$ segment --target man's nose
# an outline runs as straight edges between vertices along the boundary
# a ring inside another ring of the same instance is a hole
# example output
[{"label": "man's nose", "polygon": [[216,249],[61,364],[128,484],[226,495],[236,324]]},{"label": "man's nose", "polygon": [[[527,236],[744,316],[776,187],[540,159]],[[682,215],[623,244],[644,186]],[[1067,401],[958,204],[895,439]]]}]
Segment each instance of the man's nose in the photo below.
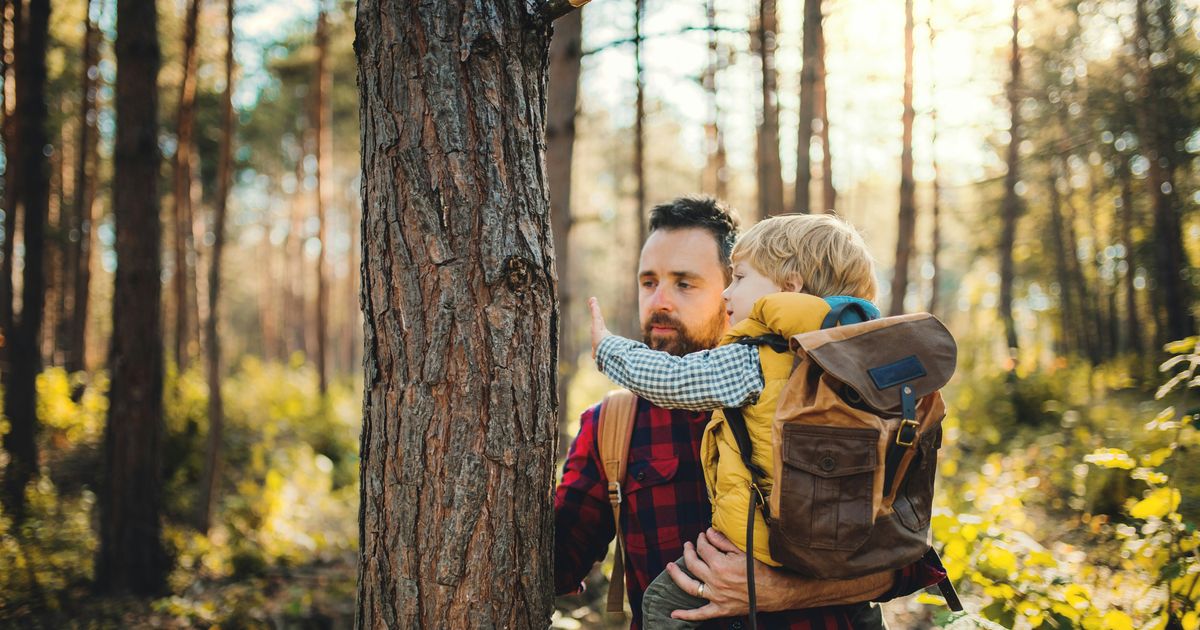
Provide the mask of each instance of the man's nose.
[{"label": "man's nose", "polygon": [[673,310],[673,302],[670,297],[669,293],[666,288],[661,285],[655,288],[650,297],[649,306],[651,311],[669,311]]}]

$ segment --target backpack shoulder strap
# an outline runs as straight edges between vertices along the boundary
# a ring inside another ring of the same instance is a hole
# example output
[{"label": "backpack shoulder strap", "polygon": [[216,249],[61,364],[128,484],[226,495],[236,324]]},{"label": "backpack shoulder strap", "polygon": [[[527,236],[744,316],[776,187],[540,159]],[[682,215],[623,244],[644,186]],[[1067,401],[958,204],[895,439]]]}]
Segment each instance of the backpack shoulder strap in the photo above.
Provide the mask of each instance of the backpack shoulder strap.
[{"label": "backpack shoulder strap", "polygon": [[623,495],[622,485],[626,474],[629,447],[637,409],[637,397],[627,389],[610,391],[601,402],[597,428],[599,453],[605,476],[608,481],[608,496],[612,508],[617,546],[608,588],[607,612],[621,612],[624,608],[625,583],[624,578],[624,547],[620,524],[620,512]]}]

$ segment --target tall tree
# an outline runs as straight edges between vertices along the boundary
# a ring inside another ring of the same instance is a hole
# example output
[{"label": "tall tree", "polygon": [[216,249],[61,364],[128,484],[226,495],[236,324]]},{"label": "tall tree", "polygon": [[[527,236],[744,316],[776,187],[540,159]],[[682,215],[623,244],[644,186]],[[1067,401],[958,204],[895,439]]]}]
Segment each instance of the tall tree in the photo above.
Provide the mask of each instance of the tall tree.
[{"label": "tall tree", "polygon": [[[630,249],[634,252],[632,258],[633,274],[635,278],[640,259],[637,253],[647,237],[646,169],[645,164],[645,85],[643,55],[644,41],[642,32],[645,16],[645,0],[634,0],[635,7],[634,24],[634,51],[636,96],[635,97],[635,136],[634,157],[635,197],[634,209],[637,225],[637,238],[635,247]],[[631,308],[627,312],[627,330],[632,332],[640,329],[636,309]],[[637,305],[638,287],[635,286],[630,296],[632,305]]]},{"label": "tall tree", "polygon": [[1125,270],[1122,276],[1125,301],[1126,349],[1140,355],[1143,349],[1135,283],[1135,274],[1137,267],[1137,261],[1133,239],[1134,215],[1135,211],[1134,205],[1132,175],[1127,155],[1121,155],[1117,166],[1120,185],[1120,193],[1118,211],[1120,215],[1120,240],[1124,253]]},{"label": "tall tree", "polygon": [[218,187],[213,215],[213,231],[214,235],[208,281],[208,315],[205,326],[205,339],[207,352],[206,371],[209,390],[208,405],[209,428],[205,465],[197,508],[196,526],[199,531],[207,532],[218,493],[222,467],[221,459],[224,417],[221,380],[221,346],[218,334],[222,255],[224,249],[228,201],[233,177],[233,163],[234,121],[232,99],[234,72],[234,0],[226,0],[226,24],[225,83],[222,99],[221,138],[217,180]]},{"label": "tall tree", "polygon": [[722,112],[718,98],[718,74],[723,65],[716,20],[716,0],[706,0],[706,13],[708,36],[708,57],[705,69],[701,79],[701,86],[707,95],[709,112],[705,127],[705,146],[706,161],[701,183],[702,190],[723,200],[728,194],[728,175],[726,171],[727,156],[721,119]]},{"label": "tall tree", "polygon": [[905,65],[902,119],[902,145],[897,244],[891,289],[891,302],[889,311],[891,315],[898,315],[904,312],[904,304],[908,289],[910,260],[914,243],[916,216],[913,147],[913,129],[915,114],[913,103],[914,29],[913,0],[905,0]]},{"label": "tall tree", "polygon": [[192,339],[188,314],[191,310],[192,293],[195,289],[188,253],[194,246],[191,236],[193,221],[191,204],[193,169],[192,162],[193,134],[196,111],[197,51],[198,23],[200,0],[189,0],[184,27],[183,72],[179,88],[178,108],[176,114],[176,148],[173,159],[173,254],[174,274],[172,280],[174,304],[174,358],[180,371],[187,369],[189,362],[189,344]]},{"label": "tall tree", "polygon": [[4,477],[3,501],[7,510],[19,522],[25,515],[25,486],[37,472],[36,431],[37,427],[35,379],[42,367],[40,343],[45,302],[45,264],[46,224],[49,204],[50,180],[49,163],[43,149],[47,145],[46,56],[50,10],[49,0],[29,0],[27,20],[18,32],[15,77],[16,84],[17,160],[22,164],[20,172],[21,183],[9,208],[22,210],[21,226],[24,247],[21,312],[13,316],[7,341],[9,366],[3,374],[4,413],[9,423],[9,431],[3,436],[3,445],[10,458]]},{"label": "tall tree", "polygon": [[1009,144],[1007,148],[1007,169],[1004,180],[1004,198],[1001,209],[1002,226],[998,249],[1000,276],[999,316],[1004,327],[1007,348],[1014,349],[1018,347],[1018,339],[1012,309],[1014,274],[1013,254],[1017,224],[1021,210],[1021,203],[1016,190],[1019,179],[1019,166],[1020,122],[1019,99],[1021,60],[1019,41],[1019,0],[1014,0],[1012,13],[1011,30],[1010,76],[1006,91],[1010,114]]},{"label": "tall tree", "polygon": [[1173,52],[1173,12],[1170,0],[1158,0],[1156,37],[1152,36],[1148,0],[1135,0],[1135,43],[1141,104],[1136,108],[1140,149],[1149,164],[1146,182],[1153,209],[1155,243],[1155,269],[1161,297],[1160,303],[1166,317],[1165,341],[1183,338],[1195,333],[1195,323],[1191,314],[1191,293],[1185,275],[1190,266],[1182,241],[1183,235],[1175,176],[1175,141],[1168,118],[1177,108],[1172,91],[1165,86],[1161,75],[1169,71],[1169,67],[1155,68],[1154,58],[1171,59]]},{"label": "tall tree", "polygon": [[[17,210],[20,160],[6,162],[4,180],[4,234],[2,255],[0,255],[0,335],[6,336],[13,334],[14,312],[14,288],[13,279]],[[3,52],[4,104],[4,120],[0,127],[6,155],[18,155],[18,115],[16,109],[15,79],[17,60],[15,51],[21,30],[23,7],[23,1],[2,0],[4,32],[0,34],[6,48]],[[11,358],[7,343],[0,345],[0,381],[6,380]]]},{"label": "tall tree", "polygon": [[804,0],[802,36],[802,67],[800,81],[800,99],[797,150],[797,169],[793,213],[811,213],[811,180],[812,172],[810,156],[812,137],[816,115],[816,92],[822,24],[821,0]]},{"label": "tall tree", "polygon": [[163,592],[170,563],[161,538],[161,454],[164,430],[163,405],[163,355],[160,270],[161,232],[157,178],[161,158],[158,149],[157,78],[160,65],[156,3],[137,0],[117,0],[117,13],[114,169],[112,195],[117,266],[114,276],[113,325],[109,366],[111,375],[110,400],[104,439],[105,472],[100,481],[100,539],[96,565],[95,587],[102,592],[130,592],[146,596]]},{"label": "tall tree", "polygon": [[99,48],[102,34],[96,22],[91,18],[92,0],[87,0],[85,7],[85,34],[82,60],[78,147],[75,163],[75,192],[72,207],[67,269],[71,276],[71,311],[67,319],[65,368],[69,373],[86,369],[86,336],[89,308],[93,210],[97,187],[99,152],[98,108]]},{"label": "tall tree", "polygon": [[931,129],[930,152],[933,175],[931,186],[931,211],[932,233],[930,249],[930,263],[932,272],[930,280],[930,295],[927,308],[928,312],[935,314],[940,306],[940,286],[941,282],[939,260],[942,243],[941,222],[941,181],[939,163],[937,153],[938,127],[938,112],[936,96],[936,32],[933,27],[933,21],[931,16],[927,21],[929,41],[930,123]]},{"label": "tall tree", "polygon": [[759,12],[755,43],[760,60],[761,80],[761,100],[757,147],[758,216],[763,218],[783,212],[783,187],[779,148],[779,120],[777,74],[775,66],[776,38],[778,24],[775,0],[759,0]]},{"label": "tall tree", "polygon": [[317,54],[314,82],[313,133],[316,173],[315,201],[320,247],[317,258],[316,335],[316,359],[320,394],[324,396],[328,390],[329,369],[327,351],[329,331],[328,319],[329,295],[327,262],[328,238],[327,213],[328,179],[331,175],[332,143],[329,100],[331,96],[331,78],[328,71],[328,19],[324,0],[320,0],[315,39]]},{"label": "tall tree", "polygon": [[558,355],[559,365],[557,389],[559,405],[559,435],[558,456],[564,456],[571,437],[566,413],[569,388],[577,369],[576,329],[570,316],[573,297],[571,278],[571,254],[569,238],[573,223],[571,208],[571,179],[581,61],[582,12],[575,11],[559,19],[554,25],[554,36],[551,40],[546,129],[546,162],[555,256],[555,271],[558,282],[558,294],[560,318]]},{"label": "tall tree", "polygon": [[[361,0],[356,20],[363,174],[364,423],[361,436],[360,554],[356,625],[360,627],[547,627],[551,608],[552,488],[556,408],[554,338],[557,322],[552,235],[543,155],[550,20],[580,0],[484,4],[460,0],[421,5],[395,0]],[[411,80],[394,81],[395,68],[411,68]]]},{"label": "tall tree", "polygon": [[814,97],[815,117],[820,123],[818,130],[818,136],[821,143],[823,158],[822,164],[823,200],[822,211],[826,213],[836,213],[836,190],[833,180],[832,156],[830,138],[830,123],[828,113],[826,71],[825,57],[826,53],[826,42],[823,32],[823,28],[819,22],[817,28],[818,46],[816,74],[814,89]]}]

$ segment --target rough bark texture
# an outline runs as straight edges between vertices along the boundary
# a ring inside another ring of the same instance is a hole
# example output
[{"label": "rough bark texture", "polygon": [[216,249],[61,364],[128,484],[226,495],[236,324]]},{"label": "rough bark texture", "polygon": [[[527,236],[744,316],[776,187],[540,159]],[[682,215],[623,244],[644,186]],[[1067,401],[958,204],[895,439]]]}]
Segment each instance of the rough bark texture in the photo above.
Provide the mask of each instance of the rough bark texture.
[{"label": "rough bark texture", "polygon": [[998,311],[1005,333],[1007,347],[1011,349],[1019,347],[1012,309],[1014,275],[1013,252],[1016,234],[1016,228],[1021,209],[1021,203],[1016,192],[1016,185],[1019,179],[1019,169],[1018,149],[1020,141],[1019,98],[1020,72],[1020,62],[1018,4],[1015,0],[1013,4],[1010,67],[1010,79],[1007,88],[1007,97],[1010,110],[1010,140],[1007,152],[1007,170],[1004,181],[1005,194],[1001,209],[1002,224],[998,250],[1000,273],[1000,285]]},{"label": "rough bark texture", "polygon": [[328,71],[328,29],[326,7],[321,1],[315,37],[317,52],[315,79],[315,101],[313,111],[314,120],[313,129],[317,170],[316,175],[315,206],[318,223],[318,239],[321,245],[317,258],[316,335],[316,358],[319,390],[322,396],[328,391],[329,371],[328,343],[329,333],[328,317],[329,295],[327,263],[327,209],[326,198],[329,192],[328,179],[331,175],[332,146],[329,101],[331,94],[331,78]]},{"label": "rough bark texture", "polygon": [[97,98],[99,49],[101,33],[97,25],[89,16],[92,4],[89,0],[85,9],[85,35],[81,76],[80,126],[75,168],[75,194],[73,200],[68,269],[73,276],[71,284],[72,293],[71,312],[67,323],[65,368],[69,373],[86,369],[86,337],[89,308],[93,210],[96,193],[98,172],[98,148],[99,144]]},{"label": "rough bark texture", "polygon": [[800,96],[797,151],[797,169],[793,213],[809,213],[811,209],[811,183],[812,171],[810,154],[814,120],[816,115],[816,86],[818,71],[821,22],[821,0],[804,0],[804,19],[802,33],[802,51],[803,63],[800,80]]},{"label": "rough bark texture", "polygon": [[214,241],[212,246],[208,285],[208,315],[205,326],[206,356],[206,372],[209,391],[208,404],[209,427],[205,465],[197,504],[196,527],[200,532],[207,532],[219,493],[222,465],[222,450],[224,417],[221,378],[221,347],[218,332],[222,257],[225,241],[225,229],[230,191],[233,177],[232,164],[234,133],[232,94],[234,87],[234,0],[226,0],[226,25],[225,88],[222,98],[222,124],[217,183],[218,187],[213,214]]},{"label": "rough bark texture", "polygon": [[556,413],[554,348],[557,323],[551,223],[543,157],[549,26],[537,16],[541,3],[482,3],[454,0],[419,5],[395,0],[359,0],[356,24],[363,179],[364,420],[361,438],[360,554],[356,625],[362,627],[419,628],[543,628],[548,626],[552,599],[552,488]]},{"label": "rough bark texture", "polygon": [[761,80],[761,119],[759,124],[757,152],[758,216],[762,218],[784,213],[783,187],[779,146],[779,116],[777,86],[777,72],[775,67],[776,35],[778,28],[775,0],[759,0],[759,21],[756,36],[756,44],[760,58]]},{"label": "rough bark texture", "polygon": [[559,359],[558,384],[559,417],[558,456],[564,456],[571,439],[569,420],[566,416],[569,387],[577,370],[578,348],[570,315],[573,297],[570,279],[571,260],[569,238],[573,223],[570,199],[576,112],[581,63],[582,12],[575,11],[555,22],[550,51],[549,84],[546,130],[546,162],[554,238],[555,274],[558,279],[558,294],[559,312],[564,315],[560,322],[558,354]]},{"label": "rough bark texture", "polygon": [[891,300],[889,312],[892,316],[904,313],[904,303],[909,283],[909,270],[914,241],[916,217],[913,147],[913,127],[915,116],[913,105],[914,25],[913,0],[905,0],[905,66],[902,119],[902,144],[897,243],[891,288]]},{"label": "rough bark texture", "polygon": [[24,487],[37,472],[36,430],[37,426],[35,380],[42,367],[40,343],[45,301],[45,260],[46,226],[49,202],[49,162],[42,149],[48,142],[46,130],[47,110],[45,97],[46,75],[46,49],[50,11],[49,0],[30,0],[22,36],[18,38],[17,52],[16,85],[18,130],[17,155],[21,165],[19,195],[12,206],[21,209],[24,259],[21,313],[13,318],[11,333],[6,335],[9,348],[9,364],[3,378],[4,414],[9,422],[9,431],[3,436],[3,445],[10,458],[4,477],[4,506],[17,522],[24,518]]},{"label": "rough bark texture", "polygon": [[96,565],[96,587],[100,592],[151,595],[163,592],[170,563],[161,540],[161,454],[163,430],[163,356],[160,271],[161,233],[157,179],[160,160],[157,142],[157,77],[160,64],[155,3],[138,0],[117,0],[116,76],[116,129],[112,201],[117,261],[114,283],[112,343],[109,360],[111,375],[110,402],[104,440],[105,467],[100,493],[100,542]]},{"label": "rough bark texture", "polygon": [[195,117],[197,56],[197,26],[200,0],[190,0],[185,20],[183,77],[181,82],[176,119],[176,149],[173,160],[173,252],[174,274],[172,280],[174,303],[174,355],[179,371],[185,370],[189,363],[189,345],[192,340],[189,318],[190,302],[189,282],[191,277],[187,253],[193,246],[190,236],[193,222],[191,205],[193,132]]}]

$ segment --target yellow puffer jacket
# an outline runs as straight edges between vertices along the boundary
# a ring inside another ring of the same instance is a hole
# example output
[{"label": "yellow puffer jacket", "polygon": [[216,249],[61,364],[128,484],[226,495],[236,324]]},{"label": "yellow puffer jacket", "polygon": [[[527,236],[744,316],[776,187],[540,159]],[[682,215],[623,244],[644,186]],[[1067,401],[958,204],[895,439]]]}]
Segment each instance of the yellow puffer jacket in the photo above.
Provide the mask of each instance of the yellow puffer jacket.
[{"label": "yellow puffer jacket", "polygon": [[[724,412],[717,410],[702,435],[701,461],[713,511],[713,526],[741,549],[746,550],[746,528],[751,476],[742,461],[740,451],[726,423]],[[749,317],[735,325],[721,340],[722,345],[744,338],[774,333],[789,338],[794,335],[819,329],[831,306],[822,298],[802,293],[778,293],[763,297],[756,302]],[[753,447],[752,461],[771,475],[774,468],[772,458],[771,427],[779,396],[793,368],[793,354],[775,352],[768,347],[760,347],[760,360],[765,386],[756,403],[743,407],[743,413]],[[768,529],[760,509],[756,510],[753,553],[757,559],[771,566],[781,566],[769,554]],[[764,497],[769,495],[774,479],[766,478],[760,486]]]}]

